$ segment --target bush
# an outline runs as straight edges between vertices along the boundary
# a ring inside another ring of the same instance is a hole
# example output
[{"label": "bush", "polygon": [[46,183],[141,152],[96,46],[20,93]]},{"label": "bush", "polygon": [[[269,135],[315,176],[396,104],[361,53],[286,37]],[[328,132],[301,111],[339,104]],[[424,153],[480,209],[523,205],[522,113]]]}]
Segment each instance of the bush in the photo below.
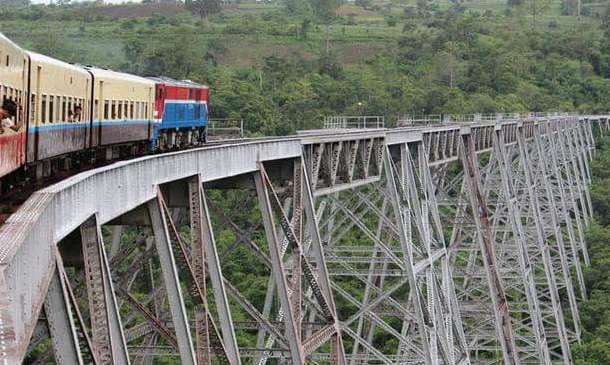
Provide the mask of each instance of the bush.
[{"label": "bush", "polygon": [[395,16],[390,15],[385,18],[386,22],[389,27],[394,27],[396,26],[398,21],[397,20]]}]

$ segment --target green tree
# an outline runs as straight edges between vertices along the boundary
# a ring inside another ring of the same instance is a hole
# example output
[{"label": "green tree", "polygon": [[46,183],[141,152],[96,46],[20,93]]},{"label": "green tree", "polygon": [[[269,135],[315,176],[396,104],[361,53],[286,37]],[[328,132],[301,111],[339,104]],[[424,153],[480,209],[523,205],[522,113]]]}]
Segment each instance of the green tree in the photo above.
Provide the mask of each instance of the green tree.
[{"label": "green tree", "polygon": [[546,13],[549,9],[551,5],[551,0],[524,0],[522,6],[525,7],[526,12],[531,16],[531,28],[535,29],[540,17]]},{"label": "green tree", "polygon": [[602,31],[605,36],[605,40],[610,48],[610,4],[609,2],[604,12],[602,17],[601,28]]},{"label": "green tree", "polygon": [[210,15],[217,13],[221,11],[221,0],[189,0],[185,5],[192,13],[199,16],[202,20],[207,21]]}]

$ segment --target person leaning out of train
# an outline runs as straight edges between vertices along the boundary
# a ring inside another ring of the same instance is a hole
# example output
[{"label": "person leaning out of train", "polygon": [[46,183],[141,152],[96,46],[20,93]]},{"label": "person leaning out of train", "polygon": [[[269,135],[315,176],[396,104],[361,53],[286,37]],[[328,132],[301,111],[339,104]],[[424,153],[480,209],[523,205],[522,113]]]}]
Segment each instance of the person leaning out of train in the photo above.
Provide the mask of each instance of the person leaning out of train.
[{"label": "person leaning out of train", "polygon": [[72,118],[72,122],[79,122],[81,121],[82,113],[82,107],[78,105],[76,106],[75,106]]},{"label": "person leaning out of train", "polygon": [[19,130],[19,127],[15,124],[14,119],[17,115],[18,105],[14,101],[9,99],[5,99],[0,110],[0,134],[15,132]]}]

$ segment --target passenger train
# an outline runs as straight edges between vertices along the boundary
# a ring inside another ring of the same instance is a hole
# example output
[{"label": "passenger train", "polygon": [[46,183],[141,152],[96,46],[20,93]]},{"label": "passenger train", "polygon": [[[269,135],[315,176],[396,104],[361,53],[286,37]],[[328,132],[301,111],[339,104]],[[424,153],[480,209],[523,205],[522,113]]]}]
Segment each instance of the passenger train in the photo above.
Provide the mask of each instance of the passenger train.
[{"label": "passenger train", "polygon": [[179,81],[164,77],[146,78],[89,66],[74,65],[23,49],[0,33],[0,107],[8,100],[17,103],[17,111],[0,122],[0,179],[18,171],[35,171],[35,175],[39,177],[50,174],[50,166],[59,161],[88,158],[112,159],[118,152],[128,150],[133,154],[169,150],[206,143],[209,107],[209,87],[189,81]]}]

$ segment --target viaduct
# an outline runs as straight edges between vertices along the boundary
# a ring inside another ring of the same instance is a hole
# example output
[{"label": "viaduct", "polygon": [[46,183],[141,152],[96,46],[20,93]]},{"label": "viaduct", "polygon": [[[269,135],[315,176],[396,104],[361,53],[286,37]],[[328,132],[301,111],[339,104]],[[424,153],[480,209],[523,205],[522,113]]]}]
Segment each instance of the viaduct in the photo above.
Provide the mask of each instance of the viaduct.
[{"label": "viaduct", "polygon": [[582,329],[577,305],[588,297],[583,272],[589,263],[585,233],[592,220],[590,163],[595,153],[595,136],[608,132],[610,116],[557,116],[396,128],[334,129],[302,132],[295,136],[247,140],[133,159],[76,175],[35,193],[0,228],[0,364],[41,363],[54,360],[59,364],[152,364],[165,358],[183,364],[451,364],[572,364],[571,347],[580,341]]}]

